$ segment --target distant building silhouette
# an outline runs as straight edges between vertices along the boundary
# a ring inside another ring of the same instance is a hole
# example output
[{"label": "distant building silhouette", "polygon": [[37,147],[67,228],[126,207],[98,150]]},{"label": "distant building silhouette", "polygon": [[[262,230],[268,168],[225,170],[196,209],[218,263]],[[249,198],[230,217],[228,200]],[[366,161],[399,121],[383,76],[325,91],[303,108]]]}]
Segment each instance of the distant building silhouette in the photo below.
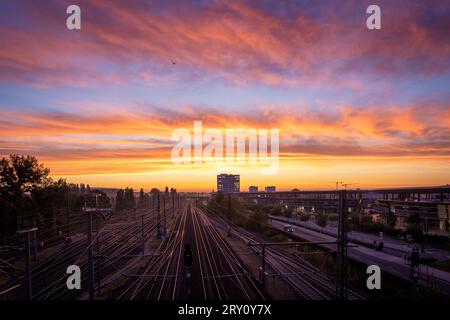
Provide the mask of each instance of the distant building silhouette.
[{"label": "distant building silhouette", "polygon": [[250,186],[249,188],[249,192],[258,192],[258,186]]},{"label": "distant building silhouette", "polygon": [[274,186],[266,186],[265,188],[265,192],[276,192],[276,187]]},{"label": "distant building silhouette", "polygon": [[240,192],[240,175],[224,174],[220,174],[218,175],[217,176],[217,191],[220,192],[230,193],[231,192]]}]

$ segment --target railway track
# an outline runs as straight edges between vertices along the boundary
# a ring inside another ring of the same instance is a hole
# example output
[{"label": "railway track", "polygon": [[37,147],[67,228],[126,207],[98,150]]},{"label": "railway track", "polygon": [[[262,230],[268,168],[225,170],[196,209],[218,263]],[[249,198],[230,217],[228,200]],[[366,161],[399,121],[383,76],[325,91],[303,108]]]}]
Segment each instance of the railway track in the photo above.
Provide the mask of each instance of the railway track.
[{"label": "railway track", "polygon": [[116,299],[134,300],[173,300],[177,297],[178,283],[178,278],[180,271],[183,237],[187,214],[185,206],[177,216],[173,229],[170,233],[160,244],[154,255],[150,256],[142,269],[142,273],[129,277],[133,278],[120,290],[121,292],[117,295]]},{"label": "railway track", "polygon": [[[130,281],[121,289],[117,299],[160,300],[195,299],[210,300],[238,299],[243,300],[260,300],[265,298],[251,274],[245,268],[204,213],[200,210],[187,205],[183,208],[178,216],[173,230],[161,244],[156,255],[149,257],[140,274]],[[192,266],[186,265],[183,258],[185,246],[192,247],[193,259]]]},{"label": "railway track", "polygon": [[[142,239],[138,238],[141,233],[141,220],[114,224],[109,225],[98,234],[93,240],[91,244],[94,250],[94,254],[99,256],[94,260],[95,276],[96,280],[102,279],[111,274],[121,271],[115,266],[129,255],[138,254],[142,249]],[[60,278],[53,282],[53,284],[45,289],[42,293],[42,299],[75,299],[80,297],[84,293],[79,293],[74,290],[67,290],[65,282],[66,276],[64,268],[64,275]],[[83,283],[87,283],[88,277],[86,253],[87,251],[86,244],[84,244],[84,249],[78,257],[76,261],[81,270],[81,276]],[[155,214],[152,214],[144,220],[144,241],[147,241],[156,229]],[[97,252],[97,240],[99,240],[101,252]]]},{"label": "railway track", "polygon": [[[278,247],[266,247],[266,262],[274,272],[274,274],[281,277],[297,294],[300,298],[308,300],[331,300],[336,298],[336,282],[319,269],[303,258],[292,254]],[[235,236],[245,243],[256,242],[265,242],[260,237],[234,224],[230,223],[217,215],[213,213],[215,217],[214,221],[222,228],[227,225],[231,226],[234,237]],[[365,298],[352,290],[348,290],[348,299],[352,300],[361,299]],[[251,250],[256,254],[261,255],[261,249],[258,247],[252,247]]]},{"label": "railway track", "polygon": [[195,240],[197,244],[197,261],[200,268],[203,296],[204,299],[221,300],[233,299],[248,300],[260,300],[265,298],[264,294],[257,284],[256,281],[244,266],[223,238],[216,229],[204,212],[197,208],[192,208],[192,215]]},{"label": "railway track", "polygon": [[[64,299],[76,299],[83,293],[77,290],[67,290],[65,281],[67,276],[66,271],[67,266],[74,264],[78,265],[82,270],[81,278],[83,283],[87,283],[87,262],[86,255],[87,251],[86,238],[82,238],[63,246],[48,258],[44,259],[37,264],[33,266],[32,273],[33,295],[33,300]],[[95,262],[96,277],[102,278],[110,272],[116,271],[113,265],[119,261],[123,255],[134,253],[141,248],[142,239],[137,239],[135,235],[140,235],[142,227],[140,219],[133,221],[108,224],[104,227],[94,236],[91,244],[93,247],[95,254],[100,254],[106,258],[97,258]],[[144,242],[156,228],[155,219],[155,214],[152,210],[147,212],[144,221]],[[5,287],[12,287],[16,286],[20,289],[24,280],[23,276],[5,285]],[[96,251],[101,248],[101,252]]]},{"label": "railway track", "polygon": [[[233,235],[245,243],[263,241],[259,236],[224,220],[216,214],[210,215],[205,209],[184,204],[174,217],[173,228],[159,244],[152,254],[141,255],[142,240],[146,241],[157,232],[156,214],[154,210],[146,213],[145,219],[107,224],[95,233],[91,245],[95,253],[95,278],[106,283],[100,283],[100,289],[120,277],[127,277],[127,282],[112,291],[111,298],[130,300],[166,300],[189,299],[216,300],[261,300],[267,297],[260,284],[248,270],[219,231],[231,225]],[[66,290],[66,267],[73,264],[80,266],[82,283],[88,283],[86,238],[81,238],[60,248],[52,255],[34,266],[32,271],[33,291],[33,299],[40,300],[69,299],[80,299],[87,293],[76,290]],[[316,300],[325,300],[334,299],[336,286],[334,281],[319,269],[301,257],[292,254],[278,247],[266,247],[266,261],[275,275],[281,277],[296,293],[301,299]],[[183,258],[186,245],[192,249],[192,266],[186,264]],[[25,278],[21,276],[0,289],[0,293],[8,287],[20,286]],[[355,292],[349,289],[348,294],[349,299],[364,299]],[[260,247],[252,247],[254,254],[261,254]],[[143,222],[144,238],[141,238]]]}]

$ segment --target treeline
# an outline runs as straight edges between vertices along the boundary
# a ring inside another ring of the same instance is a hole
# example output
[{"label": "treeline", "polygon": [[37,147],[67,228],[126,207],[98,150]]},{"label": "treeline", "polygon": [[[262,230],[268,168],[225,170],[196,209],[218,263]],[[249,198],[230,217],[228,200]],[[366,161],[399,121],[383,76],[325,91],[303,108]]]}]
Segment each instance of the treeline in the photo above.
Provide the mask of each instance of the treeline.
[{"label": "treeline", "polygon": [[268,227],[268,214],[259,206],[248,206],[229,196],[229,195],[218,192],[211,200],[208,204],[209,211],[217,213],[229,221],[235,224],[250,230],[266,233],[270,231]]},{"label": "treeline", "polygon": [[110,200],[104,192],[99,190],[91,190],[90,185],[68,183],[65,179],[54,180],[49,177],[50,170],[39,163],[35,156],[12,155],[1,159],[0,166],[0,235],[14,234],[18,229],[35,225],[45,226],[56,223],[57,216],[62,213],[75,212],[81,211],[84,205],[91,206],[106,207],[110,206]]},{"label": "treeline", "polygon": [[39,227],[39,233],[46,234],[47,229],[52,235],[59,231],[67,229],[63,226],[84,223],[83,216],[77,213],[81,213],[84,207],[110,208],[120,212],[129,210],[150,208],[155,206],[158,193],[168,202],[171,195],[176,195],[176,189],[166,187],[164,193],[155,188],[148,194],[141,188],[137,195],[132,188],[118,189],[115,199],[110,199],[104,191],[92,188],[87,184],[79,184],[69,183],[64,179],[54,180],[49,177],[50,171],[32,155],[11,155],[7,157],[3,157],[0,162],[0,239],[6,240],[6,236],[15,234],[17,230],[34,226]]},{"label": "treeline", "polygon": [[138,197],[136,197],[133,188],[126,187],[125,189],[119,189],[116,194],[115,205],[115,210],[118,211],[149,208],[156,205],[156,196],[159,194],[165,197],[168,202],[169,196],[176,195],[176,189],[166,187],[164,193],[160,192],[158,189],[154,188],[151,190],[150,194],[144,192],[143,188],[140,189]]},{"label": "treeline", "polygon": [[115,205],[115,209],[118,211],[129,209],[134,209],[135,207],[135,199],[134,192],[133,188],[128,188],[128,186],[125,190],[121,189],[118,190],[116,196]]}]

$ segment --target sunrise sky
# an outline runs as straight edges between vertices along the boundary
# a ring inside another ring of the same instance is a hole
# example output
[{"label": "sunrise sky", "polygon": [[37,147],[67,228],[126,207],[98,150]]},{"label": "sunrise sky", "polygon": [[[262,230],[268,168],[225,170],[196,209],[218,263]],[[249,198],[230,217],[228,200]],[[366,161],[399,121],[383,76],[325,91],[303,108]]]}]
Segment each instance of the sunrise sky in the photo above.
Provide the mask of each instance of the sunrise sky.
[{"label": "sunrise sky", "polygon": [[[448,1],[251,1],[39,1],[1,0],[0,8],[0,156],[14,153],[35,155],[50,168],[52,176],[101,187],[162,188],[166,185],[182,190],[212,190],[215,186],[215,174],[228,172],[241,174],[241,190],[251,185],[276,185],[278,189],[334,188],[332,181],[343,181],[361,188],[404,186],[439,185],[450,183],[450,7]],[[192,131],[194,120],[203,120],[203,128],[280,128],[280,170],[276,176],[260,176],[260,166],[183,165],[171,163],[170,153],[174,143],[169,139],[175,128],[186,128]],[[366,28],[366,7],[374,2],[381,7],[383,29],[371,31]],[[69,31],[66,27],[66,9],[71,3],[81,6],[82,30]]]}]

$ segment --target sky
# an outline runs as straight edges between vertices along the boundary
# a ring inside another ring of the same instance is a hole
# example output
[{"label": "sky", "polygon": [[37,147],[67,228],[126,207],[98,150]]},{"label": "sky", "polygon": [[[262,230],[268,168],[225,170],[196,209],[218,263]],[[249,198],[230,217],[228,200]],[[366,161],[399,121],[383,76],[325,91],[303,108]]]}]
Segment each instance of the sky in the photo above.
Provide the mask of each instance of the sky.
[{"label": "sky", "polygon": [[[448,1],[306,1],[178,1],[50,0],[42,1],[2,0],[0,6],[0,156],[11,154],[33,154],[50,169],[52,177],[99,187],[163,188],[167,185],[185,191],[210,191],[216,188],[216,175],[220,173],[240,173],[242,191],[250,185],[276,185],[278,189],[331,189],[338,180],[360,188],[442,185],[450,182],[450,6]],[[170,139],[175,129],[184,128],[193,133],[195,120],[202,121],[203,129],[279,129],[279,169],[276,175],[261,175],[261,164],[173,163],[170,153],[177,142]],[[81,9],[81,30],[67,30],[66,25],[66,7],[76,3]],[[381,30],[368,30],[366,8],[375,2],[381,9]]]}]

